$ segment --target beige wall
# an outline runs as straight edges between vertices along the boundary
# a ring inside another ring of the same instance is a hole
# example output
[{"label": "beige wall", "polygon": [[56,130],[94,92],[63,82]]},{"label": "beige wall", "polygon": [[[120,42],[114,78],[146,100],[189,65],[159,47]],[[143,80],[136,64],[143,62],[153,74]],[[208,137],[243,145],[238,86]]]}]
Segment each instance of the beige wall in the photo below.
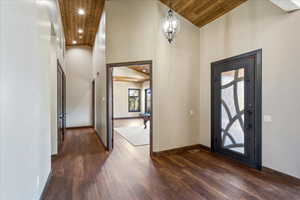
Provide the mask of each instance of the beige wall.
[{"label": "beige wall", "polygon": [[66,87],[67,91],[66,97],[67,127],[89,126],[92,125],[92,83],[93,79],[92,56],[92,48],[85,46],[77,47],[68,48],[66,52],[66,64],[67,68],[66,79]]},{"label": "beige wall", "polygon": [[200,75],[201,97],[199,102],[201,115],[200,126],[200,143],[210,146],[210,63],[225,58],[237,55],[253,50],[263,48],[263,97],[263,115],[272,115],[273,122],[263,122],[262,132],[263,138],[263,165],[300,178],[300,170],[299,145],[300,141],[299,126],[300,97],[298,80],[300,76],[299,59],[300,45],[300,26],[298,26],[300,17],[300,11],[287,14],[267,0],[250,0],[233,11],[217,20],[202,28],[200,34]]},{"label": "beige wall", "polygon": [[107,141],[106,140],[106,104],[106,52],[106,43],[105,45],[106,37],[106,26],[105,28],[106,21],[106,17],[105,11],[102,15],[100,23],[93,50],[93,76],[95,80],[96,90],[95,98],[96,106],[95,104],[96,110],[95,114],[96,128],[97,134],[99,135],[103,143],[106,145]]},{"label": "beige wall", "polygon": [[164,37],[160,29],[160,23],[166,12],[167,8],[159,2],[154,0],[112,0],[106,2],[106,14],[107,28],[106,39],[107,63],[147,60],[153,60],[153,66],[154,118],[154,151],[159,151],[199,143],[199,122],[199,93],[200,89],[199,78],[199,42],[199,29],[187,21],[180,17],[182,24],[182,30],[177,39],[175,45],[170,45]]},{"label": "beige wall", "polygon": [[[114,118],[134,117],[138,117],[140,113],[141,112],[128,112],[128,89],[140,89],[142,93],[142,83],[128,82],[118,81],[114,81],[113,84],[113,104]],[[141,101],[141,108],[143,106]]]}]

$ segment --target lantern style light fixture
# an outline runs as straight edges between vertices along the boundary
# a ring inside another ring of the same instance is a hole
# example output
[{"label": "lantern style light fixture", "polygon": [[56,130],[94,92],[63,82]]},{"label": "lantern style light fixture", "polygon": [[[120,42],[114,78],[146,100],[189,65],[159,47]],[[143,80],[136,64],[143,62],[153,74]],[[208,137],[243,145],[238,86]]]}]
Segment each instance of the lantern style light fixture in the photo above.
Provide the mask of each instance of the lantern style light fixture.
[{"label": "lantern style light fixture", "polygon": [[162,24],[162,29],[163,33],[167,39],[170,44],[174,41],[176,35],[180,30],[180,22],[177,17],[176,17],[174,12],[172,9],[172,4],[169,3],[170,7],[170,8],[167,13],[165,18],[163,19]]}]

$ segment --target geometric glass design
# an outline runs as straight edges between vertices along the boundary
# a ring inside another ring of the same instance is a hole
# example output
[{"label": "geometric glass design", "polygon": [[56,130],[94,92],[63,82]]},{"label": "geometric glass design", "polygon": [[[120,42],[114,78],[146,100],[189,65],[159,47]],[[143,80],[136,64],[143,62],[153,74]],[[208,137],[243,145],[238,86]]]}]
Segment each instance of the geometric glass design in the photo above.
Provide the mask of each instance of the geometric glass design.
[{"label": "geometric glass design", "polygon": [[244,114],[245,104],[244,100],[245,86],[245,73],[243,68],[241,69],[224,72],[222,72],[221,77],[221,98],[222,104],[221,113],[222,143],[222,147],[239,153],[244,154],[245,150],[245,142],[244,119]]}]

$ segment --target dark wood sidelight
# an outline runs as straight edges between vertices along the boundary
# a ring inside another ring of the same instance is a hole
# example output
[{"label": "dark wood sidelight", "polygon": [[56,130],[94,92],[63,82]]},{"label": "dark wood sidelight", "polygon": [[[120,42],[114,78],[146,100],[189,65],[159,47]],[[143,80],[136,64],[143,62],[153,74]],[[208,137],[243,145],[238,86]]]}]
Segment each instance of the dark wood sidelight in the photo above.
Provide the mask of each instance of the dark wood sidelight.
[{"label": "dark wood sidelight", "polygon": [[262,63],[262,50],[258,50],[238,56],[212,63],[211,86],[212,123],[211,130],[212,136],[211,140],[212,151],[224,155],[241,162],[253,168],[261,169],[262,165],[261,156],[262,152],[261,141],[261,106],[262,102],[261,91],[262,71],[261,67]]}]

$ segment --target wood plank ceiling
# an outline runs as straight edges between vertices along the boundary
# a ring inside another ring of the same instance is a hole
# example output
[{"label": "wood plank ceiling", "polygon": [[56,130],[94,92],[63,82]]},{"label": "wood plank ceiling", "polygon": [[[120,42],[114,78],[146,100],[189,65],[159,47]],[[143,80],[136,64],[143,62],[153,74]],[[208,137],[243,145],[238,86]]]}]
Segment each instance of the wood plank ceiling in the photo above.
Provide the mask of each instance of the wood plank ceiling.
[{"label": "wood plank ceiling", "polygon": [[[66,40],[66,46],[77,45],[84,45],[93,46],[95,38],[98,28],[101,16],[103,11],[104,5],[105,0],[59,0],[60,8],[61,10],[62,18]],[[83,15],[79,15],[78,10],[83,9],[86,13]],[[82,34],[78,33],[79,28],[83,30]],[[77,44],[73,44],[73,40],[77,42]]]},{"label": "wood plank ceiling", "polygon": [[211,22],[237,7],[241,4],[247,1],[248,0],[170,0],[160,0],[160,1],[168,6],[171,1],[172,3],[172,9],[173,9],[179,14],[187,19],[196,26],[201,27]]},{"label": "wood plank ceiling", "polygon": [[[105,0],[59,0],[62,16],[66,41],[66,46],[79,45],[86,45],[93,46],[95,38],[98,28],[102,12],[103,12]],[[178,13],[184,17],[197,26],[201,27],[209,23],[218,18],[235,8],[248,0],[171,0],[172,4],[172,8]],[[81,8],[85,10],[85,15],[79,15],[77,10]],[[163,3],[169,6],[170,0],[159,0]],[[78,33],[79,28],[83,30],[82,34]],[[76,44],[73,44],[73,40],[77,42]]]}]

